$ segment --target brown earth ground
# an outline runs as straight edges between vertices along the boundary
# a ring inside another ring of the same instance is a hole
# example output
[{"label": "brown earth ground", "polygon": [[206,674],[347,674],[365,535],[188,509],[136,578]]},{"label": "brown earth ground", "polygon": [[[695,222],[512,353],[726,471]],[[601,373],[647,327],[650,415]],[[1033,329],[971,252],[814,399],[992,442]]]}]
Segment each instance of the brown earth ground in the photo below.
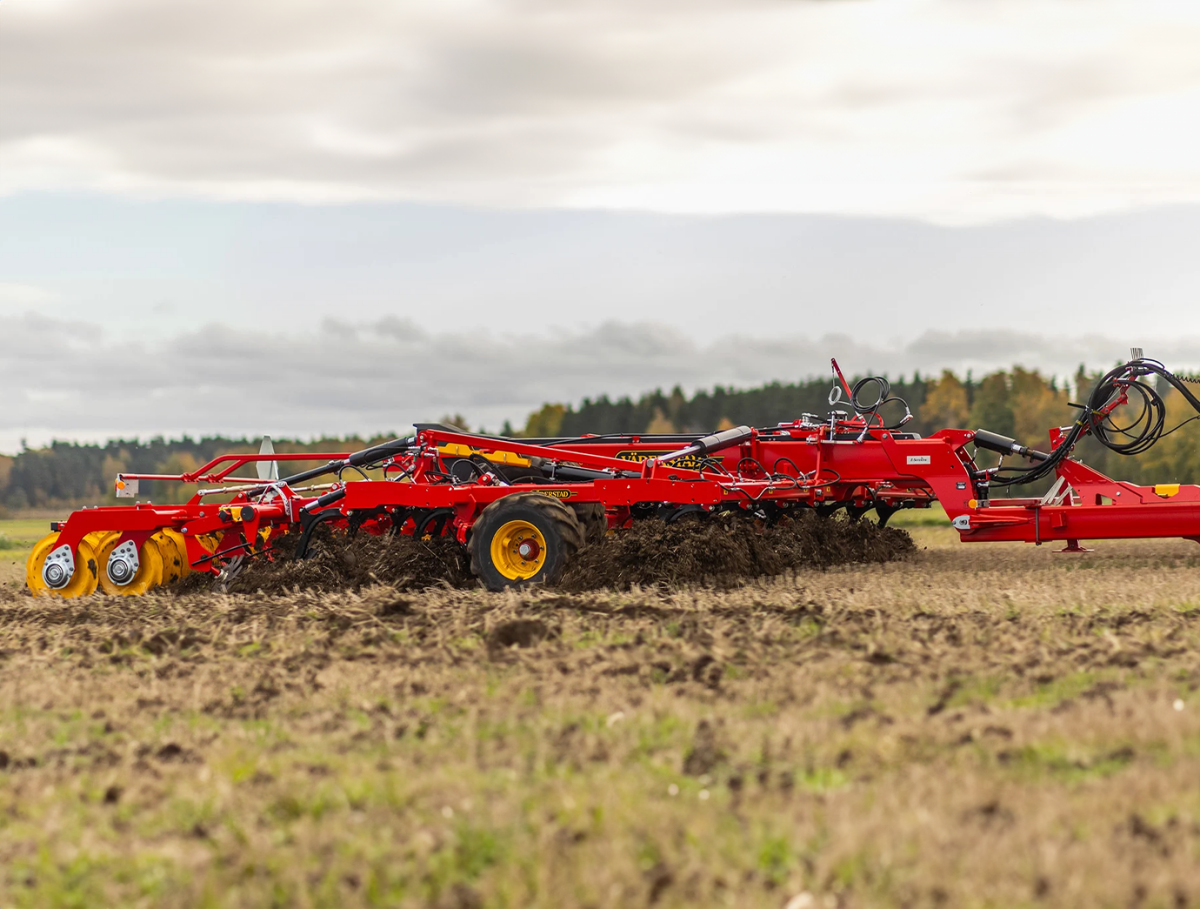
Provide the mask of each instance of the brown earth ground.
[{"label": "brown earth ground", "polygon": [[7,552],[0,552],[0,588],[4,588],[9,590],[18,589],[24,585],[25,577],[25,552]]},{"label": "brown earth ground", "polygon": [[0,906],[480,906],[997,907],[1200,907],[1200,547],[1187,541],[1104,543],[1079,556],[1019,545],[964,546],[945,528],[914,527],[919,552],[900,562],[805,570],[731,589],[489,593],[446,588],[414,593],[376,584],[338,592],[160,594],[139,599],[33,600],[0,586]]}]

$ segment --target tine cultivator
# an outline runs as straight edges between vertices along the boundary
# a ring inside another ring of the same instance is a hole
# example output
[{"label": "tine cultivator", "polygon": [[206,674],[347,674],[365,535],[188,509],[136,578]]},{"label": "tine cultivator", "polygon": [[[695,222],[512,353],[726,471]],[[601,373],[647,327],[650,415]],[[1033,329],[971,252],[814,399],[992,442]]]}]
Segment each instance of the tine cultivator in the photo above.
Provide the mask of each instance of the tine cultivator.
[{"label": "tine cultivator", "polygon": [[[1048,451],[1038,450],[985,430],[944,429],[926,438],[903,429],[913,417],[881,377],[867,378],[850,387],[835,364],[828,416],[806,415],[768,428],[743,426],[711,434],[641,434],[519,439],[473,434],[436,423],[416,424],[414,435],[357,452],[275,454],[267,442],[258,455],[224,455],[192,473],[173,476],[125,474],[117,478],[118,495],[134,496],[141,480],[199,483],[203,487],[185,504],[85,508],[50,526],[52,533],[37,544],[27,563],[27,586],[36,595],[139,594],[197,572],[231,575],[249,558],[269,557],[285,533],[295,537],[298,556],[304,557],[318,527],[338,532],[449,537],[468,549],[473,571],[492,591],[524,583],[554,583],[577,550],[637,521],[729,512],[771,523],[801,508],[828,515],[844,508],[853,520],[874,508],[882,525],[898,510],[941,504],[963,541],[1063,541],[1073,550],[1083,538],[1182,537],[1200,542],[1200,487],[1173,484],[1147,487],[1112,480],[1071,457],[1078,442],[1088,434],[1120,454],[1139,454],[1165,434],[1165,407],[1150,377],[1174,387],[1199,414],[1200,402],[1184,380],[1136,352],[1134,359],[1104,376],[1072,425],[1050,429]],[[1029,498],[994,497],[995,489],[1052,480],[1049,493]],[[321,466],[278,479],[278,463],[325,460]],[[1130,402],[1142,412],[1131,424],[1117,426],[1112,415]],[[1001,454],[1001,465],[984,468],[975,463],[980,450]],[[1005,467],[1003,457],[1020,457],[1025,466]],[[254,477],[233,475],[253,463]]]}]

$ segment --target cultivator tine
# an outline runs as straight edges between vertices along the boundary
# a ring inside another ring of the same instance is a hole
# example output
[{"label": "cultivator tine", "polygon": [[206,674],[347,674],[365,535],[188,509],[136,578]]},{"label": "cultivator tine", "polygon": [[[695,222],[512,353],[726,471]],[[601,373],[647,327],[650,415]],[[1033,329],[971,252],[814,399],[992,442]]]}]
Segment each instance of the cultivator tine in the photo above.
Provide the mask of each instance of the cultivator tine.
[{"label": "cultivator tine", "polygon": [[213,592],[222,593],[227,593],[229,584],[239,576],[245,567],[246,559],[245,555],[238,555],[231,558],[221,570],[213,582],[212,587]]}]

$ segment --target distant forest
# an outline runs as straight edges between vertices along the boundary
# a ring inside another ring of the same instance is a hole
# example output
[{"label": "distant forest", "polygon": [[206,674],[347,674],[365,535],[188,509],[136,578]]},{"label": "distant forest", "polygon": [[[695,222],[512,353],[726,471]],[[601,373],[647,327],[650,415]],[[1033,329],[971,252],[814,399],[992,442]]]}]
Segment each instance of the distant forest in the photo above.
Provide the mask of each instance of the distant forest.
[{"label": "distant forest", "polygon": [[[0,513],[18,513],[32,509],[67,508],[88,504],[115,504],[131,500],[115,498],[114,483],[117,473],[178,474],[194,471],[219,455],[258,452],[261,439],[210,437],[194,440],[186,437],[178,440],[112,440],[101,446],[54,441],[48,448],[24,451],[14,457],[0,456]],[[273,439],[276,453],[333,452],[353,451],[385,440],[385,436],[369,439],[325,439],[309,442]],[[186,501],[197,487],[174,483],[142,482],[138,499],[166,503]],[[295,472],[320,464],[323,460],[293,462]],[[241,476],[255,476],[252,466],[238,471]]]},{"label": "distant forest", "polygon": [[[547,404],[533,414],[519,431],[506,423],[502,435],[536,437],[585,434],[703,431],[743,424],[767,426],[809,414],[826,415],[831,381],[824,377],[791,384],[775,383],[744,391],[719,387],[689,396],[677,388],[667,394],[659,390],[634,399],[584,399],[580,405]],[[137,441],[115,440],[99,446],[57,442],[44,449],[24,451],[14,457],[0,457],[0,509],[10,512],[115,502],[111,487],[118,472],[177,474],[193,470],[218,454],[257,451],[259,440],[215,438]],[[1069,404],[1086,396],[1100,376],[1080,371],[1067,388],[1034,372],[1016,368],[976,379],[961,379],[947,370],[936,378],[893,379],[891,394],[906,401],[915,419],[904,428],[927,435],[943,428],[983,428],[1013,437],[1033,447],[1048,447],[1047,428],[1070,423],[1076,412]],[[1076,451],[1086,462],[1114,478],[1140,482],[1200,482],[1200,425],[1198,421],[1165,438],[1145,455],[1135,458],[1121,457],[1087,438]],[[307,443],[275,439],[278,452],[326,452],[354,450],[384,439],[325,439]],[[162,483],[143,484],[139,498],[164,502],[185,500],[195,488]],[[1168,427],[1193,416],[1186,403],[1162,389],[1168,408]],[[889,420],[899,419],[905,409],[895,403],[883,412]],[[446,417],[449,421],[464,425],[460,417]]]}]

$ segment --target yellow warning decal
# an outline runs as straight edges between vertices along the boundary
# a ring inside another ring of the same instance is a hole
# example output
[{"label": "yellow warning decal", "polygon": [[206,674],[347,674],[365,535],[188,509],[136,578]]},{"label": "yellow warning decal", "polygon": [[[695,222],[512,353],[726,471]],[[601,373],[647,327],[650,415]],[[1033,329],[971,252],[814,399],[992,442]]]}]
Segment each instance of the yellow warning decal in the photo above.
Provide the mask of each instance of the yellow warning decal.
[{"label": "yellow warning decal", "polygon": [[[643,450],[624,450],[616,453],[615,458],[633,462],[642,462],[652,458],[660,457],[672,453],[668,450],[661,451]],[[700,470],[703,462],[701,457],[694,455],[690,455],[666,461],[665,463],[678,468],[688,470]]]},{"label": "yellow warning decal", "polygon": [[486,452],[467,445],[454,443],[448,443],[438,447],[439,457],[468,457],[472,454],[480,454],[490,462],[507,465],[526,467],[531,466],[531,461],[512,452],[506,451],[494,451]]},{"label": "yellow warning decal", "polygon": [[1168,498],[1178,494],[1180,490],[1180,484],[1159,484],[1154,486],[1154,492],[1161,497]]}]

